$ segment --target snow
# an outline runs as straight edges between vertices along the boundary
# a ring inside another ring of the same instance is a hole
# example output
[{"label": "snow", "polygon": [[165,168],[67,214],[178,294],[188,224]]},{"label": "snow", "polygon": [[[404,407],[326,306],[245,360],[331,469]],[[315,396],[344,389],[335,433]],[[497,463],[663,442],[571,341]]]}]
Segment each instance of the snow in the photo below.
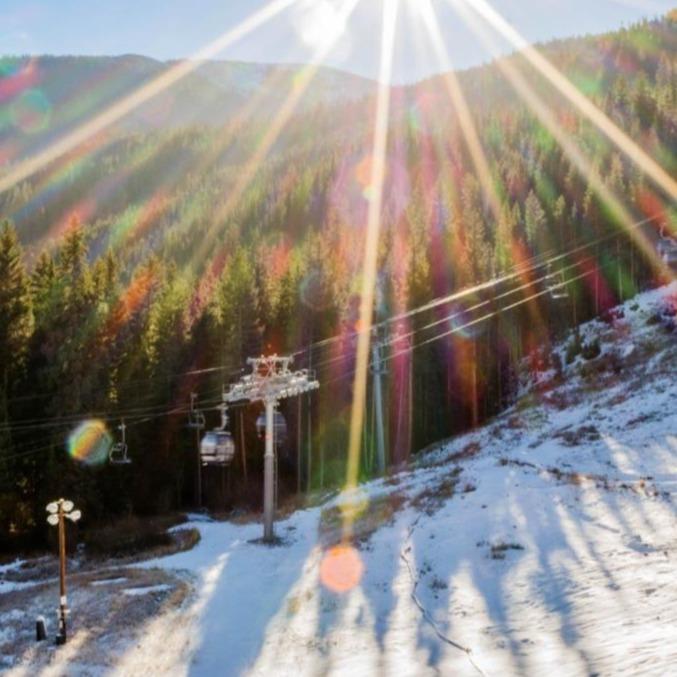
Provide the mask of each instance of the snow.
[{"label": "snow", "polygon": [[24,564],[27,561],[22,559],[18,558],[12,562],[0,566],[0,575],[4,575],[8,572],[17,570],[21,568]]},{"label": "snow", "polygon": [[[620,375],[606,372],[591,376],[582,357],[563,367],[565,380],[557,384],[552,371],[523,379],[522,400],[487,427],[440,445],[406,471],[338,495],[320,506],[298,511],[275,526],[282,543],[271,548],[260,544],[261,525],[210,521],[198,515],[188,524],[200,530],[201,540],[193,550],[146,562],[141,566],[178,572],[194,583],[195,593],[186,603],[150,619],[135,642],[117,648],[115,660],[104,668],[78,665],[72,647],[52,666],[52,674],[283,675],[545,675],[668,675],[677,663],[677,580],[674,575],[677,546],[674,497],[677,492],[677,336],[646,319],[677,290],[675,284],[625,303],[624,317],[611,324],[595,321],[582,328],[583,339],[600,336],[603,358],[614,351],[628,361]],[[333,513],[354,515],[356,533],[364,536],[356,546],[363,577],[349,592],[337,593],[321,577]],[[151,585],[124,591],[140,595],[171,586]],[[31,674],[24,664],[9,669],[8,676]],[[476,442],[478,453],[459,455]],[[73,646],[82,641],[84,630],[74,636]]]},{"label": "snow", "polygon": [[14,581],[0,580],[0,595],[18,591],[41,585],[45,582],[44,580],[28,581]]},{"label": "snow", "polygon": [[165,584],[157,584],[159,585],[146,586],[133,588],[123,589],[122,593],[129,596],[135,596],[147,594],[157,592],[164,592],[172,589],[172,586]]},{"label": "snow", "polygon": [[111,578],[100,580],[93,581],[89,584],[96,587],[99,586],[112,585],[128,581],[126,577],[119,577],[117,578]]}]

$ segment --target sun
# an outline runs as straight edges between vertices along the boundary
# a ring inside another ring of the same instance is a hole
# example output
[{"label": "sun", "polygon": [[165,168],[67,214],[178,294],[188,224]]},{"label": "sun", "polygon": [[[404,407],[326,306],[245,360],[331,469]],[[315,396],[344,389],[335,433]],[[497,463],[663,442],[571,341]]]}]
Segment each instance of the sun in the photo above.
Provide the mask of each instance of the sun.
[{"label": "sun", "polygon": [[[353,14],[362,16],[365,10],[370,9],[383,15],[388,12],[406,7],[409,16],[415,17],[421,15],[421,3],[431,0],[301,0],[296,11],[295,28],[300,39],[304,45],[313,49],[318,49],[329,43],[350,43],[350,30],[349,23]],[[370,11],[366,16],[373,16]]]},{"label": "sun", "polygon": [[335,0],[305,0],[300,5],[297,15],[296,27],[299,35],[304,44],[313,49],[320,49],[324,44],[336,42],[346,33],[347,25],[347,19],[344,7],[348,2]]}]

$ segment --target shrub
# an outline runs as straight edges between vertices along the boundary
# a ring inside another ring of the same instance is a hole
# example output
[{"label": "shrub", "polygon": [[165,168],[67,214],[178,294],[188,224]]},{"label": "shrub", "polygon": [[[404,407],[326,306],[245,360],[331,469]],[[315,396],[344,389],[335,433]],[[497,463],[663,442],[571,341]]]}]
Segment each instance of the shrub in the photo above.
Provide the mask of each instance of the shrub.
[{"label": "shrub", "polygon": [[555,437],[562,439],[567,446],[577,446],[586,443],[593,442],[600,439],[600,434],[595,426],[585,425],[575,429],[561,430],[555,433]]},{"label": "shrub", "polygon": [[666,317],[673,317],[677,316],[677,306],[670,303],[665,303],[661,309],[661,314]]},{"label": "shrub", "polygon": [[597,358],[601,353],[601,349],[599,339],[595,338],[595,339],[585,343],[581,346],[581,354],[585,360],[591,360]]},{"label": "shrub", "polygon": [[471,458],[478,454],[481,450],[481,447],[479,443],[475,441],[472,441],[465,445],[461,451],[455,453],[448,457],[447,461],[456,461]]},{"label": "shrub", "polygon": [[572,339],[568,344],[566,348],[565,358],[566,364],[572,364],[578,354],[580,354],[582,348],[580,336],[577,332]]},{"label": "shrub", "polygon": [[529,364],[532,372],[543,372],[548,370],[551,365],[551,356],[547,348],[548,347],[540,347],[533,350],[529,355]]},{"label": "shrub", "polygon": [[558,352],[554,351],[551,354],[550,361],[555,372],[557,377],[561,378],[563,374],[563,365],[562,360]]},{"label": "shrub", "polygon": [[[607,324],[613,325],[617,322],[625,317],[625,313],[623,309],[619,308],[615,308],[604,311],[600,314],[600,319]],[[638,308],[633,308],[631,309],[635,310]]]}]

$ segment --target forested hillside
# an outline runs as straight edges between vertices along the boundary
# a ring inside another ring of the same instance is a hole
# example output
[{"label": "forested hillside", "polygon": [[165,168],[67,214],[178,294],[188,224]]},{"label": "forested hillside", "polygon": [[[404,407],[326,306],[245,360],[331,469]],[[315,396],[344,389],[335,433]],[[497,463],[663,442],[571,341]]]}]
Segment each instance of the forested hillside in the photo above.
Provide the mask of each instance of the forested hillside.
[{"label": "forested hillside", "polygon": [[[317,98],[290,119],[279,138],[271,136],[276,117],[263,88],[233,92],[213,84],[217,65],[197,76],[205,107],[192,119],[196,79],[170,90],[151,126],[121,125],[0,195],[0,215],[8,220],[0,235],[0,533],[28,539],[41,534],[45,501],[60,492],[75,494],[90,521],[126,511],[153,512],[189,504],[194,497],[195,436],[186,426],[190,392],[197,392],[203,407],[216,407],[222,386],[239,374],[247,357],[264,352],[297,353],[296,365],[316,369],[321,391],[285,410],[291,433],[280,460],[281,493],[332,486],[344,478],[361,270],[368,205],[375,98]],[[383,223],[380,240],[376,322],[402,314],[385,339],[388,448],[393,465],[406,461],[411,451],[495,415],[515,393],[515,364],[527,354],[558,367],[546,347],[553,334],[616,304],[661,276],[632,234],[675,228],[675,206],[518,55],[458,75],[487,161],[490,182],[478,173],[448,93],[449,75],[392,92]],[[568,78],[672,176],[677,176],[677,19],[663,18],[606,35],[549,44],[542,51]],[[215,507],[258,504],[262,454],[253,426],[259,412],[251,407],[230,411],[239,453],[224,492],[218,476],[206,478],[208,502]],[[41,90],[12,85],[14,75],[0,79],[0,102],[24,97],[28,112],[0,120],[0,161],[8,172],[34,132],[50,135],[49,99],[62,87],[55,78]],[[125,419],[132,467],[85,467],[72,462],[65,450],[68,433],[84,418],[102,419],[112,432]],[[567,293],[555,301],[546,290],[548,268],[529,265],[557,254]],[[486,289],[407,315],[426,302],[518,270],[486,295]],[[362,475],[374,471],[371,406],[368,402]],[[84,93],[72,93],[59,115],[79,121]],[[512,87],[510,77],[525,80],[533,98],[530,104]],[[541,101],[549,116],[535,113],[533,97]],[[207,423],[217,425],[217,413],[210,411]],[[251,115],[263,105],[270,115]]]},{"label": "forested hillside", "polygon": [[[114,103],[137,89],[169,73],[176,62],[160,62],[138,54],[112,57],[62,56],[0,56],[0,105],[0,144],[3,148],[0,165],[9,163],[41,147],[109,109]],[[226,124],[245,108],[253,93],[257,94],[257,105],[247,110],[247,119],[262,122],[270,119],[304,71],[303,66],[258,64],[212,61],[201,62],[179,82],[136,108],[111,130],[115,138],[125,133],[146,133],[158,130],[174,130],[193,125],[217,126]],[[298,110],[309,111],[318,105],[360,99],[372,92],[373,83],[357,76],[320,66],[315,74],[313,86],[299,102]]]}]

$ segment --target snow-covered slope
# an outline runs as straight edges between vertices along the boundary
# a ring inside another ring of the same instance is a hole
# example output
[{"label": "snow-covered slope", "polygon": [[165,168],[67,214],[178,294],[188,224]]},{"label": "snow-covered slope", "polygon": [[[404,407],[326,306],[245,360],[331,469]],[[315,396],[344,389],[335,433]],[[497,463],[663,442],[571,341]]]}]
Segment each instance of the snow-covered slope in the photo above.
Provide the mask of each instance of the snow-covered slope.
[{"label": "snow-covered slope", "polygon": [[[196,549],[145,564],[176,572],[195,583],[195,592],[183,605],[156,616],[139,628],[132,643],[108,634],[100,640],[108,655],[103,663],[82,665],[77,653],[87,641],[87,628],[78,628],[72,642],[60,651],[48,648],[16,660],[8,675],[33,675],[37,664],[46,665],[44,674],[283,675],[345,674],[350,675],[670,675],[677,665],[677,599],[675,507],[677,484],[677,337],[671,319],[677,306],[677,283],[628,302],[608,323],[594,322],[582,328],[584,342],[599,337],[601,355],[588,361],[579,356],[567,366],[562,345],[562,377],[554,368],[525,377],[521,401],[489,426],[451,441],[418,459],[414,468],[339,496],[322,506],[300,511],[276,526],[283,543],[273,548],[257,544],[261,526],[194,520],[203,537]],[[339,538],[342,516],[354,519],[356,550],[327,549]]]}]

